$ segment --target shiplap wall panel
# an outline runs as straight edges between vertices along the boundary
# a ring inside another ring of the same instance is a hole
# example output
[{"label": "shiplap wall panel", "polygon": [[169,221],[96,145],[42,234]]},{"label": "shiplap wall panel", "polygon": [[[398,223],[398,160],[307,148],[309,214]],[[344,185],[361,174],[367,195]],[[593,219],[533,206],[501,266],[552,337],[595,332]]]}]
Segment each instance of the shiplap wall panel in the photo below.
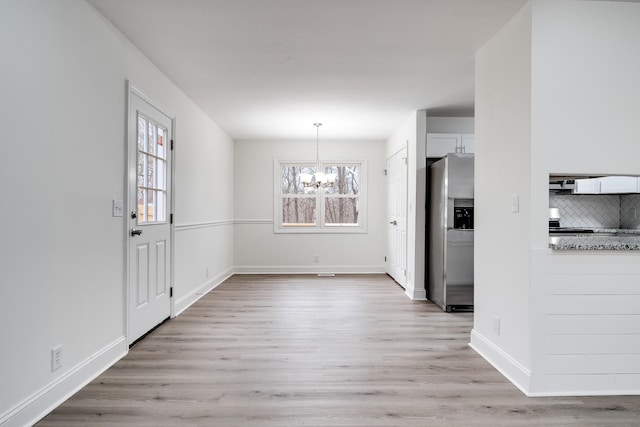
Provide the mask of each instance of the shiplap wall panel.
[{"label": "shiplap wall panel", "polygon": [[[551,278],[555,276],[557,281],[572,280],[570,281],[580,280],[592,277],[596,280],[601,279],[610,284],[618,283],[620,277],[631,276],[639,277],[638,264],[638,253],[634,251],[617,251],[613,253],[609,251],[568,251],[564,252],[560,251],[554,251],[545,261],[545,273]],[[612,255],[615,255],[616,261],[612,262]],[[638,286],[640,286],[640,281],[637,280]]]},{"label": "shiplap wall panel", "polygon": [[545,285],[545,294],[551,295],[640,295],[640,280],[637,275],[630,275],[615,275],[615,281],[612,281],[610,276],[596,275],[578,275],[572,276],[562,275],[548,276]]},{"label": "shiplap wall panel", "polygon": [[551,295],[546,298],[545,310],[547,314],[570,315],[586,315],[590,314],[597,315],[640,315],[640,295]]},{"label": "shiplap wall panel", "polygon": [[546,327],[547,335],[619,335],[624,334],[637,335],[640,328],[640,315],[548,315],[546,318]]},{"label": "shiplap wall panel", "polygon": [[573,354],[577,355],[586,354],[640,354],[640,334],[628,335],[621,334],[619,335],[573,335],[569,336],[563,335],[550,335],[545,342],[545,354]]},{"label": "shiplap wall panel", "polygon": [[640,374],[640,354],[593,354],[591,355],[548,355],[549,369],[547,373],[552,374],[577,375],[586,374],[590,375],[611,374]]}]

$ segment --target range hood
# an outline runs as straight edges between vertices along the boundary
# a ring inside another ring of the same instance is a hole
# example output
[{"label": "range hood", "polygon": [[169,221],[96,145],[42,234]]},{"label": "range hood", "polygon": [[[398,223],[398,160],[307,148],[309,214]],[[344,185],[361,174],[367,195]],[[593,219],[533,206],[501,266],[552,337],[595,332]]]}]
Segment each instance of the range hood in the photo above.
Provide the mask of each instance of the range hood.
[{"label": "range hood", "polygon": [[549,182],[549,190],[559,191],[566,190],[571,190],[575,189],[575,180],[573,179],[551,179]]}]

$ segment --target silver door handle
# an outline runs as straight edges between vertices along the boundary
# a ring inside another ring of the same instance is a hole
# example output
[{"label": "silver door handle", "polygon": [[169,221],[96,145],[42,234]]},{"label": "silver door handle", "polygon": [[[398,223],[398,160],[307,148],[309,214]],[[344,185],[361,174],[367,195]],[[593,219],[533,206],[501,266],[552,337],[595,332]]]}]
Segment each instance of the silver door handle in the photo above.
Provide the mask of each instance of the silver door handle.
[{"label": "silver door handle", "polygon": [[395,225],[397,225],[397,221],[391,221],[390,224]]},{"label": "silver door handle", "polygon": [[135,229],[135,228],[131,230],[131,236],[135,236],[138,235],[138,236],[142,234],[142,230],[140,229]]}]

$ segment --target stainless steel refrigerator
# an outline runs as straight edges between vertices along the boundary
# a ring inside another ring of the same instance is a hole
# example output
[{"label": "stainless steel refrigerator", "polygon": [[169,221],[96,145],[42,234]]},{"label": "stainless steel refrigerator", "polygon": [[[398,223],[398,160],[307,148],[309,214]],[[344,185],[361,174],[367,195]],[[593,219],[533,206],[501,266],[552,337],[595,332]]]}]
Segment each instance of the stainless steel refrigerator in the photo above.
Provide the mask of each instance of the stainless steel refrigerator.
[{"label": "stainless steel refrigerator", "polygon": [[474,183],[474,154],[448,154],[447,156],[431,164],[429,168],[428,185],[429,193],[427,241],[428,298],[445,311],[473,311],[474,232],[473,227]]}]

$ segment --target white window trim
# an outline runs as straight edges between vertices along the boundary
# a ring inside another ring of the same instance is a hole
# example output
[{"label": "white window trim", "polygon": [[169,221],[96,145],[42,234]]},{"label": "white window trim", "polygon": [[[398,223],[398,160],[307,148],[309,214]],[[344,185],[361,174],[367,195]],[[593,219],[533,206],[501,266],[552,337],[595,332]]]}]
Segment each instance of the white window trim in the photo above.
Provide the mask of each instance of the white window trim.
[{"label": "white window trim", "polygon": [[324,194],[320,195],[317,206],[317,223],[313,226],[299,225],[287,226],[283,226],[282,221],[282,199],[281,170],[283,165],[310,165],[315,166],[316,162],[311,160],[293,160],[274,157],[273,173],[274,215],[274,233],[279,234],[359,234],[368,232],[367,171],[367,159],[354,159],[326,160],[320,162],[321,167],[327,166],[354,165],[360,166],[360,188],[358,197],[360,209],[359,216],[359,224],[336,224],[324,225]]}]

